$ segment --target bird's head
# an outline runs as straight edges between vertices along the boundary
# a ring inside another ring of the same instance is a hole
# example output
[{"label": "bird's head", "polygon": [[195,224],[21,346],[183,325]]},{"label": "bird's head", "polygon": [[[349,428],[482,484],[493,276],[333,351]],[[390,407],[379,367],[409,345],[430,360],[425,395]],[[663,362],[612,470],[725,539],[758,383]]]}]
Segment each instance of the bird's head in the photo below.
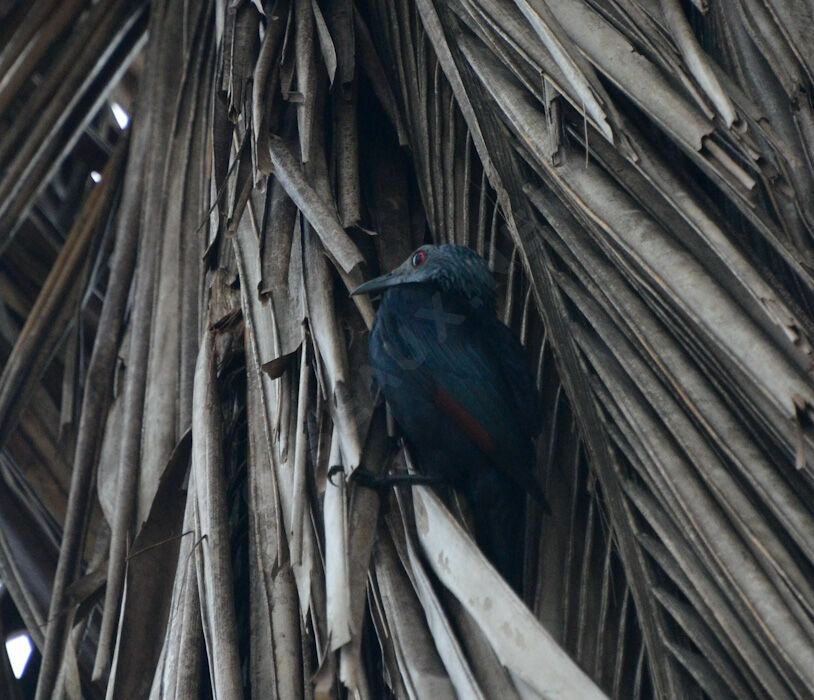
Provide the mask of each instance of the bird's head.
[{"label": "bird's head", "polygon": [[444,293],[454,292],[463,295],[474,308],[485,307],[493,310],[495,281],[484,259],[470,248],[451,244],[437,245],[425,245],[414,251],[406,261],[392,271],[362,284],[353,291],[351,295],[376,293],[394,287],[410,284],[423,284],[436,286]]}]

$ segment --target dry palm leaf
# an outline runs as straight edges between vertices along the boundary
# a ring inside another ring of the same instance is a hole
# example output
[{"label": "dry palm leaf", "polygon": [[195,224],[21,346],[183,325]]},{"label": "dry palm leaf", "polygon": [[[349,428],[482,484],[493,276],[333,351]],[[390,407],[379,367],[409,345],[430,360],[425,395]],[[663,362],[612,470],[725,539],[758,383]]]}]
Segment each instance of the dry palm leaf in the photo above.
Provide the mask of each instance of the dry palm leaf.
[{"label": "dry palm leaf", "polygon": [[[7,355],[0,388],[0,577],[43,656],[37,697],[142,695],[152,697],[425,697],[806,697],[814,682],[814,470],[812,352],[814,127],[810,6],[778,0],[686,4],[624,0],[341,0],[236,0],[200,6],[179,0],[153,1],[131,129],[79,211],[70,207],[55,164],[79,162],[75,151],[107,152],[86,136],[100,105],[144,41],[147,10],[143,3],[38,0],[29,7],[0,5],[0,252],[0,350]],[[365,336],[375,317],[369,300],[346,293],[378,270],[389,270],[425,240],[470,245],[485,257],[498,280],[498,309],[524,342],[535,368],[545,421],[536,452],[552,513],[527,508],[522,597],[512,594],[477,549],[467,527],[468,505],[443,489],[378,493],[355,484],[354,470],[406,469],[409,459],[373,388]],[[51,246],[37,257],[22,232],[33,233]],[[12,697],[19,689],[3,664],[0,683]]]}]

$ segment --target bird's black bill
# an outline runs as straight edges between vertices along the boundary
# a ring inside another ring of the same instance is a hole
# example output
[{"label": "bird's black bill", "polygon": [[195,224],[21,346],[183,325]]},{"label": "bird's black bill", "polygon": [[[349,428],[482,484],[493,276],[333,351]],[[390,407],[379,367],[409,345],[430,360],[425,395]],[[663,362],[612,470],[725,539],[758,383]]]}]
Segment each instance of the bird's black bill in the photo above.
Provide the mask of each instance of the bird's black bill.
[{"label": "bird's black bill", "polygon": [[351,292],[351,297],[360,294],[373,294],[382,291],[387,288],[394,286],[398,284],[398,278],[391,272],[368,281],[368,282],[362,284]]}]

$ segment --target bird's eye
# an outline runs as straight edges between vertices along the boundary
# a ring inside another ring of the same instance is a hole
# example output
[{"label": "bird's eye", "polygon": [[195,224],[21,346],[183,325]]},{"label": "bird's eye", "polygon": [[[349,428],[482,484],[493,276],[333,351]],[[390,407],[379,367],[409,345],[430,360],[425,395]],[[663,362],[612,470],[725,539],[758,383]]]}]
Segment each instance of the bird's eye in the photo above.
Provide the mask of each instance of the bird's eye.
[{"label": "bird's eye", "polygon": [[419,250],[414,253],[411,260],[411,263],[414,268],[421,266],[427,259],[427,254],[424,250]]}]

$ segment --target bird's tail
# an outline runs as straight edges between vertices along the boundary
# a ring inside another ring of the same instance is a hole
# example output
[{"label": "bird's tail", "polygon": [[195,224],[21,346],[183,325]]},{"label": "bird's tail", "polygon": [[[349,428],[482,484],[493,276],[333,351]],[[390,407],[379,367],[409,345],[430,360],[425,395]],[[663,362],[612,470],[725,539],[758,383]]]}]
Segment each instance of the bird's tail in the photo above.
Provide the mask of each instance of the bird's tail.
[{"label": "bird's tail", "polygon": [[525,510],[526,494],[521,488],[498,473],[492,470],[469,480],[467,486],[467,494],[473,511],[476,540],[486,556],[517,593],[521,594],[523,571],[523,528],[525,520]]}]

